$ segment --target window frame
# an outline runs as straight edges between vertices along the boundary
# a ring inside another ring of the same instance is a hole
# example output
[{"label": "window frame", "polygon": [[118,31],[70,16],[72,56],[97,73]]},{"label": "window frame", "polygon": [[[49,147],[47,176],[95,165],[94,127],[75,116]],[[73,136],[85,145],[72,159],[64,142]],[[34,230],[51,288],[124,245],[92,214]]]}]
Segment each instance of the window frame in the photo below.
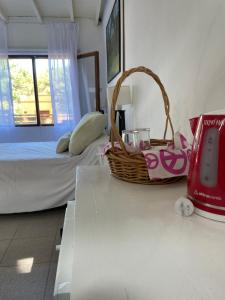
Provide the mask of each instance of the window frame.
[{"label": "window frame", "polygon": [[[34,86],[34,90],[35,104],[36,112],[37,124],[22,124],[18,125],[14,123],[14,126],[17,127],[39,127],[54,126],[54,122],[53,124],[41,124],[40,115],[39,101],[38,92],[37,77],[36,70],[35,59],[44,58],[48,59],[48,55],[41,54],[39,55],[30,55],[24,54],[26,55],[20,54],[22,55],[8,55],[8,59],[31,59],[32,61],[33,82]],[[11,77],[11,72],[10,75]]]}]

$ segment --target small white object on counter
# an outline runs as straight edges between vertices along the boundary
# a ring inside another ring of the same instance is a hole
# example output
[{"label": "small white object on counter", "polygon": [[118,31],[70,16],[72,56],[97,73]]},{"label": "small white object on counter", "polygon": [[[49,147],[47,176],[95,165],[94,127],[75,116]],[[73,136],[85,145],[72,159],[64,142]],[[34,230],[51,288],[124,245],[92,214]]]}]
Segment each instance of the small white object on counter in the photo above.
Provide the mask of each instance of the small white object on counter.
[{"label": "small white object on counter", "polygon": [[188,198],[184,197],[180,197],[176,202],[175,205],[175,209],[176,213],[182,216],[191,216],[193,214],[194,210],[194,206],[193,204]]}]

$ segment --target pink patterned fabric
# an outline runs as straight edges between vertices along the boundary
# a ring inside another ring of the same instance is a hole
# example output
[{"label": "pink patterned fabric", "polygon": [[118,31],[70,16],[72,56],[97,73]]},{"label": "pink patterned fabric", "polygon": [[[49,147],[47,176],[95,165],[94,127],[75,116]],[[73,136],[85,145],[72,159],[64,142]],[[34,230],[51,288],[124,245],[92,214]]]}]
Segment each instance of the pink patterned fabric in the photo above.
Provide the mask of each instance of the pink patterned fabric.
[{"label": "pink patterned fabric", "polygon": [[184,176],[188,174],[189,166],[189,161],[191,150],[190,146],[184,136],[178,132],[176,132],[174,140],[174,144],[170,144],[164,147],[155,147],[149,150],[143,151],[142,152],[144,156],[147,166],[150,179],[154,179],[159,178],[157,179],[168,178],[178,176]]}]

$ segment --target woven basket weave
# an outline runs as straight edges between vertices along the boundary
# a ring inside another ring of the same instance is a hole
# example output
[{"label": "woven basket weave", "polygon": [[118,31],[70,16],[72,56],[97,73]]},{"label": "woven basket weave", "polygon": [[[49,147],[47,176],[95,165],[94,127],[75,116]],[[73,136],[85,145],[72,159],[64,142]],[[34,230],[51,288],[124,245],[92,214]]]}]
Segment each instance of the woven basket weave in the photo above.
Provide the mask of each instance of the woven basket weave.
[{"label": "woven basket weave", "polygon": [[[163,179],[158,179],[150,180],[147,169],[146,162],[142,153],[128,153],[122,140],[118,130],[115,124],[115,109],[117,101],[121,86],[124,80],[130,75],[137,72],[141,72],[146,74],[153,78],[159,86],[162,93],[162,97],[164,102],[164,109],[166,117],[164,136],[163,139],[151,139],[151,145],[155,146],[159,146],[166,145],[170,142],[174,142],[174,131],[172,123],[169,112],[170,112],[170,105],[168,97],[164,87],[160,80],[158,76],[149,69],[145,67],[141,66],[139,67],[133,68],[124,72],[118,80],[113,92],[111,108],[111,134],[110,138],[112,143],[112,148],[107,151],[106,155],[108,160],[112,175],[122,180],[133,183],[146,184],[165,184],[174,182],[178,181],[182,177],[175,177]],[[172,139],[168,140],[165,138],[169,124],[172,134]],[[120,145],[121,149],[114,147],[114,142],[117,141]]]}]

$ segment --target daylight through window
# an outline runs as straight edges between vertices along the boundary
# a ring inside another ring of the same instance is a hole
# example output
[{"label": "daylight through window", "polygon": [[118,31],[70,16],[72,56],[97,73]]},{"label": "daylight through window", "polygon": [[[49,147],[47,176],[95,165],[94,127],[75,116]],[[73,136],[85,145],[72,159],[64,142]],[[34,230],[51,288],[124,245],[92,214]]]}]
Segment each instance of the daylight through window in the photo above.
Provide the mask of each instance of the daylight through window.
[{"label": "daylight through window", "polygon": [[35,57],[37,56],[26,57],[22,56],[18,57],[9,56],[9,64],[11,77],[12,87],[13,104],[15,125],[18,126],[30,126],[49,125],[53,125],[52,103],[51,99],[49,78],[48,61],[48,57]]}]

